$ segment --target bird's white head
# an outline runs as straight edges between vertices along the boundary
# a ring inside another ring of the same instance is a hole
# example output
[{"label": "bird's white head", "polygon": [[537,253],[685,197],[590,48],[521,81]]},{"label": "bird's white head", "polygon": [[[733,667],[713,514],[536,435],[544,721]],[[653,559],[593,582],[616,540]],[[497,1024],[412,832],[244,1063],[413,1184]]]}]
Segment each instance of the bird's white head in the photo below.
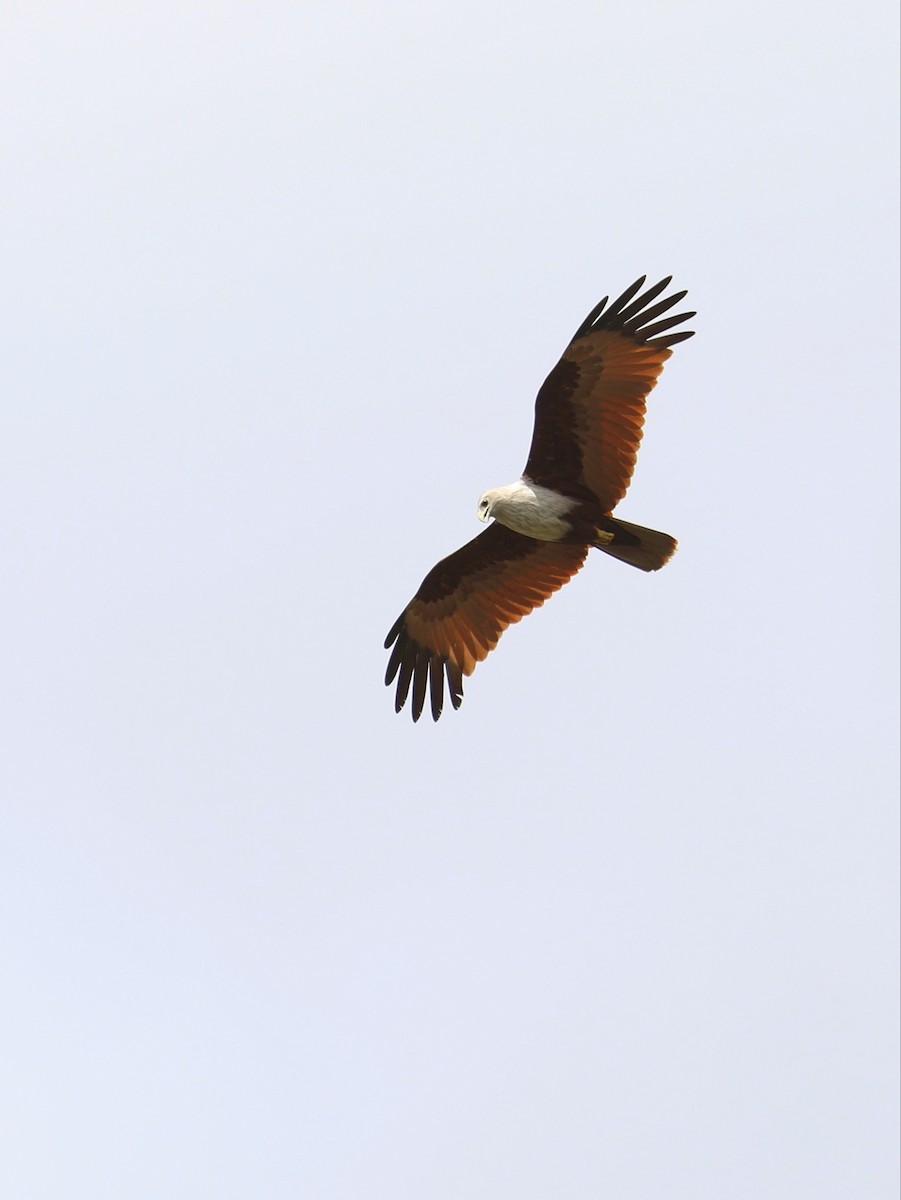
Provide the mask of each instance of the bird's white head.
[{"label": "bird's white head", "polygon": [[497,489],[493,489],[483,493],[478,503],[477,514],[480,521],[486,522],[493,516],[492,509],[493,503],[497,497]]}]

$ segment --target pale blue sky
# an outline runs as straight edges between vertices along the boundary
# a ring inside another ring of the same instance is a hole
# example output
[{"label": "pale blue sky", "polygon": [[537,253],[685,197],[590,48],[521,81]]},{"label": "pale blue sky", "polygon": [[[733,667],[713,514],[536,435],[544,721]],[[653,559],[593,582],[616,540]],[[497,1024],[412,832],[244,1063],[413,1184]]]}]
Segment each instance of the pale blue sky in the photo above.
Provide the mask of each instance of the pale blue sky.
[{"label": "pale blue sky", "polygon": [[[0,874],[4,1000],[4,1193],[21,1199],[350,1200],[660,1200],[880,1200],[897,1194],[897,555],[898,312],[896,15],[892,4],[490,4],[48,4],[35,0],[0,13],[4,411],[0,453],[4,574]],[[676,350],[653,397],[637,475],[620,515],[678,536],[677,558],[650,578],[596,554],[576,581],[506,637],[468,683],[463,710],[414,727],[383,686],[385,633],[432,563],[475,534],[479,492],[515,478],[525,462],[535,391],[589,308],[645,272],[688,288],[698,336]]]}]

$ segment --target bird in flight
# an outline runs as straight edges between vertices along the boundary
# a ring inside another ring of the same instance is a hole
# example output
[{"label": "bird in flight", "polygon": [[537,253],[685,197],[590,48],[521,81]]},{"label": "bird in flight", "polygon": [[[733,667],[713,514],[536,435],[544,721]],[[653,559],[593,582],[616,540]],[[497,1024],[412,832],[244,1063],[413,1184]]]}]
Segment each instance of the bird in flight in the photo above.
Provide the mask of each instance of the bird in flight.
[{"label": "bird in flight", "polygon": [[461,707],[464,680],[496,645],[504,630],[540,605],[578,572],[592,546],[643,571],[656,571],[668,561],[678,545],[673,537],[611,516],[629,486],[642,434],[646,400],[674,346],[694,333],[675,328],[696,313],[685,312],[660,318],[686,296],[685,290],[657,300],[671,282],[670,276],[642,292],[644,275],[608,306],[606,297],[589,313],[538,393],[532,441],[525,469],[519,481],[483,492],[476,511],[482,523],[494,519],[485,531],[437,564],[387,634],[385,646],[391,650],[385,681],[388,686],[397,678],[395,711],[400,712],[412,687],[412,718],[420,718],[428,691],[432,717],[436,722],[442,713],[446,682],[453,708]]}]

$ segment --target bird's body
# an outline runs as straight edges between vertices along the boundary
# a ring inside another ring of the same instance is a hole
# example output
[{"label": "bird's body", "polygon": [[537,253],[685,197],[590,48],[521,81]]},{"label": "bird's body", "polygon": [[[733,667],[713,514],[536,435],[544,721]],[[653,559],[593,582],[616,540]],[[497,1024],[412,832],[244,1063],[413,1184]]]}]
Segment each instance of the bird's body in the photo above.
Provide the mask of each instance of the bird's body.
[{"label": "bird's body", "polygon": [[532,443],[525,471],[518,481],[483,493],[477,509],[481,521],[494,520],[484,532],[435,566],[389,633],[385,645],[392,648],[385,683],[398,679],[395,708],[400,712],[412,684],[414,721],[421,715],[427,688],[435,721],[443,709],[445,677],[455,709],[462,703],[462,680],[495,645],[504,629],[547,599],[579,570],[592,546],[643,570],[652,572],[665,564],[677,548],[673,537],[611,516],[628,487],[642,434],[646,399],[675,343],[692,336],[691,331],[668,332],[695,313],[684,313],[654,321],[686,295],[683,291],[652,304],[671,280],[665,279],[634,300],[645,281],[643,276],[608,307],[606,298],[586,318],[538,394]]},{"label": "bird's body", "polygon": [[484,522],[492,517],[506,527],[525,536],[544,541],[564,541],[571,532],[571,524],[566,518],[579,502],[535,483],[524,476],[514,483],[485,492],[479,501],[478,516]]}]

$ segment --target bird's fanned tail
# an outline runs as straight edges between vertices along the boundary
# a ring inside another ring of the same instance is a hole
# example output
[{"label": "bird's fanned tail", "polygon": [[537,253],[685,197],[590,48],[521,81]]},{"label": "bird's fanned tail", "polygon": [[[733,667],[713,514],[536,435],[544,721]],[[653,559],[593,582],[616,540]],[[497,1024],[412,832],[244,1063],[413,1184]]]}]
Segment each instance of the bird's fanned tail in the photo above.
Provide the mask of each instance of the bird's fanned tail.
[{"label": "bird's fanned tail", "polygon": [[668,534],[627,522],[615,517],[607,517],[605,521],[605,529],[598,531],[598,538],[594,543],[595,547],[623,562],[647,572],[656,571],[666,564],[673,555],[677,547],[677,540]]}]

